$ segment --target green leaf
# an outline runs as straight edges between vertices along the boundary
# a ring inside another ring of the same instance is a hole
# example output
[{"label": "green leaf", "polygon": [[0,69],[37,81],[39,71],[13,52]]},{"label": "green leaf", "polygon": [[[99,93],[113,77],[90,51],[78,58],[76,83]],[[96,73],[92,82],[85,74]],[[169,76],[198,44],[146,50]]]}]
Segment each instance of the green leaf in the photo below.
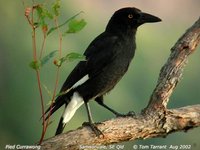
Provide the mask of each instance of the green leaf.
[{"label": "green leaf", "polygon": [[50,28],[47,34],[48,35],[57,29],[57,27],[54,27]]},{"label": "green leaf", "polygon": [[39,61],[32,61],[29,65],[31,68],[36,70],[40,69],[41,65],[41,62]]},{"label": "green leaf", "polygon": [[59,16],[60,12],[59,13],[60,7],[60,0],[56,0],[55,4],[54,2],[52,6],[53,12],[55,16]]},{"label": "green leaf", "polygon": [[85,61],[86,60],[84,55],[77,53],[72,52],[72,53],[67,54],[66,56],[61,58],[60,60],[62,63],[65,62],[71,62],[75,60],[80,60]]},{"label": "green leaf", "polygon": [[60,67],[61,66],[63,62],[68,62],[66,63],[71,62],[77,60],[81,61],[85,61],[86,60],[85,56],[77,53],[71,52],[73,53],[70,53],[60,59],[54,63],[55,65]]},{"label": "green leaf", "polygon": [[36,8],[38,17],[44,16],[43,15],[43,10],[41,6],[39,5],[38,4]]},{"label": "green leaf", "polygon": [[38,25],[45,26],[47,26],[46,19],[48,19],[46,18],[53,19],[53,15],[43,6],[42,5],[38,5],[36,8],[38,17]]},{"label": "green leaf", "polygon": [[46,9],[44,9],[44,12],[45,16],[49,18],[49,19],[53,19],[53,15]]},{"label": "green leaf", "polygon": [[51,52],[50,53],[41,59],[41,66],[45,65],[51,58],[55,56],[56,52],[59,52],[56,50]]},{"label": "green leaf", "polygon": [[45,18],[44,11],[42,6],[38,5],[36,8],[38,17],[39,18],[38,25],[42,25],[43,27],[43,25],[47,23],[45,23]]},{"label": "green leaf", "polygon": [[65,25],[71,20],[73,19],[82,13],[84,12],[82,11],[78,13],[67,20],[63,23],[57,27],[54,27],[50,28],[47,34],[48,35],[57,29],[64,26]]},{"label": "green leaf", "polygon": [[54,57],[57,51],[56,49],[55,51],[53,51],[44,57],[40,60],[34,61],[33,61],[28,65],[33,69],[38,70],[39,69],[44,65],[53,57]]},{"label": "green leaf", "polygon": [[68,25],[68,30],[64,33],[74,33],[78,32],[84,28],[87,23],[86,22],[84,19],[78,20],[74,19],[70,21]]}]

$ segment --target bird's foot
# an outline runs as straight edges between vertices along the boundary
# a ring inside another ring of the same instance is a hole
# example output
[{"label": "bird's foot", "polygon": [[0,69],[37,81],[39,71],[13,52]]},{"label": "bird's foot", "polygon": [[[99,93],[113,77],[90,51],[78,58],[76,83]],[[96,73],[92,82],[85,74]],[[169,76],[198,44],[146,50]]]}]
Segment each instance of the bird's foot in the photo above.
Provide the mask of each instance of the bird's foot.
[{"label": "bird's foot", "polygon": [[[95,123],[85,122],[81,125],[84,126],[89,126],[95,134],[96,136],[100,137],[101,135],[104,136],[103,132],[99,130],[95,124],[96,124],[96,123],[94,124]],[[101,123],[97,123],[98,124],[103,124]]]},{"label": "bird's foot", "polygon": [[105,125],[105,123],[101,122],[96,122],[93,124],[98,125]]},{"label": "bird's foot", "polygon": [[117,117],[132,117],[136,116],[136,115],[134,111],[130,111],[126,114],[117,113],[116,116]]}]

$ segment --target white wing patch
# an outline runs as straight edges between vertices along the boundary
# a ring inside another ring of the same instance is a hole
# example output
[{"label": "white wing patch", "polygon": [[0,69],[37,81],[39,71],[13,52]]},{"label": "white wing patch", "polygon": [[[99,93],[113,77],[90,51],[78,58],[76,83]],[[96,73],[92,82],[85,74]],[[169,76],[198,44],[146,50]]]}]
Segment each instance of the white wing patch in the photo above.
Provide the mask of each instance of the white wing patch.
[{"label": "white wing patch", "polygon": [[83,99],[79,94],[78,92],[74,92],[73,96],[71,98],[70,102],[65,109],[64,113],[63,114],[63,123],[66,123],[70,121],[70,120],[74,115],[77,109],[84,103]]},{"label": "white wing patch", "polygon": [[[65,110],[63,114],[63,123],[65,123],[69,122],[74,115],[77,109],[84,103],[83,99],[79,94],[78,92],[74,92],[73,96],[71,98],[69,103],[65,109]],[[73,85],[72,88],[75,88],[80,85],[84,83],[89,79],[89,75],[88,74],[86,75]]]},{"label": "white wing patch", "polygon": [[73,85],[72,88],[75,88],[80,85],[87,81],[89,79],[89,75],[88,74],[86,75]]}]

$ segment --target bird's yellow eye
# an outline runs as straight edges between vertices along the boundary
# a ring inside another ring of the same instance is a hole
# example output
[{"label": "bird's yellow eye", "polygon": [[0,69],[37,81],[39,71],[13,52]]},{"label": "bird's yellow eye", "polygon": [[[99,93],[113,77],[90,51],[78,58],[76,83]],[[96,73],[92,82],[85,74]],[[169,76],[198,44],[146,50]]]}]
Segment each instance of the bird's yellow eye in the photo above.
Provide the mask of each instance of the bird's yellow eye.
[{"label": "bird's yellow eye", "polygon": [[133,17],[133,14],[129,14],[128,17],[130,19],[134,18]]}]

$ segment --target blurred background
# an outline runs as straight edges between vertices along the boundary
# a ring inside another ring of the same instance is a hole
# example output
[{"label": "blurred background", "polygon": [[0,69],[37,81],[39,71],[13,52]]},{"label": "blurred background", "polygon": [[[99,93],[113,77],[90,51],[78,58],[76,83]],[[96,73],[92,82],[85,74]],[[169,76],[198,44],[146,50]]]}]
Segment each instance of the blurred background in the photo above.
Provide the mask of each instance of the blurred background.
[{"label": "blurred background", "polygon": [[[60,23],[80,11],[85,11],[78,18],[83,18],[87,21],[87,25],[83,30],[76,34],[69,35],[63,38],[63,55],[72,52],[76,52],[83,53],[91,41],[104,30],[109,19],[114,12],[120,8],[125,7],[137,7],[144,11],[162,18],[162,23],[146,24],[140,27],[137,33],[137,49],[135,57],[127,73],[113,91],[108,94],[105,98],[108,105],[122,113],[126,113],[133,109],[137,114],[147,105],[151,94],[156,84],[159,73],[161,68],[166,61],[170,53],[170,49],[184,32],[189,27],[197,20],[200,14],[200,0],[170,0],[166,1],[160,0],[102,0],[89,0],[85,1],[79,0],[68,0],[61,3],[62,8],[61,17],[58,19]],[[41,108],[35,73],[28,65],[32,60],[31,30],[24,16],[24,8],[21,1],[0,1],[0,15],[1,19],[0,28],[0,120],[0,149],[4,149],[6,144],[19,144],[23,145],[32,144],[38,141],[41,135],[42,123],[39,119],[41,115]],[[170,99],[168,107],[175,108],[199,103],[200,97],[200,80],[199,76],[200,72],[199,64],[200,48],[190,57],[189,62],[185,68],[183,76],[181,81],[178,85]],[[168,135],[166,138],[157,138],[127,142],[121,143],[125,145],[125,149],[132,149],[133,144],[151,145],[149,144],[160,145],[183,145],[188,144],[192,146],[192,150],[200,150],[200,127],[186,132],[179,132]],[[42,81],[52,92],[55,81],[55,66],[50,62],[42,68]],[[113,118],[114,116],[109,112],[95,103],[91,101],[91,110],[96,122]],[[85,109],[82,105],[73,118],[66,127],[64,131],[75,129],[81,125],[87,118]],[[48,37],[45,53],[47,54],[52,51],[58,49],[58,41],[57,34],[55,33]],[[59,82],[59,89],[66,78],[77,62],[63,64]],[[52,116],[53,123],[49,127],[46,136],[48,138],[54,135],[59,119],[63,110],[62,109]],[[44,92],[46,105],[49,101],[49,96]],[[26,6],[30,4],[30,1],[25,0]],[[40,47],[41,41],[39,35],[38,41]]]}]

